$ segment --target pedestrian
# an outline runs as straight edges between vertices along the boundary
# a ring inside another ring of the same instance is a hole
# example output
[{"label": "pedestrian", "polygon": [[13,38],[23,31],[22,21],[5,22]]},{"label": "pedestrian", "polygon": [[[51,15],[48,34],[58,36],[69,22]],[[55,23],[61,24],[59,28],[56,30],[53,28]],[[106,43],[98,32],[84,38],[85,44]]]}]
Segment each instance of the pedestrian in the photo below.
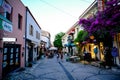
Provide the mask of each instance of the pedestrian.
[{"label": "pedestrian", "polygon": [[112,64],[112,58],[111,51],[109,47],[105,47],[105,52],[104,50],[105,58],[105,63],[107,68],[111,68]]},{"label": "pedestrian", "polygon": [[98,61],[97,55],[98,51],[98,48],[96,47],[94,48],[95,60]]},{"label": "pedestrian", "polygon": [[116,63],[116,58],[118,55],[118,49],[114,46],[112,49],[111,53],[113,57],[113,62],[114,66],[118,65]]},{"label": "pedestrian", "polygon": [[61,57],[60,55],[61,58],[61,61],[63,61],[63,52],[60,53]]},{"label": "pedestrian", "polygon": [[46,58],[48,58],[49,51],[46,51]]}]

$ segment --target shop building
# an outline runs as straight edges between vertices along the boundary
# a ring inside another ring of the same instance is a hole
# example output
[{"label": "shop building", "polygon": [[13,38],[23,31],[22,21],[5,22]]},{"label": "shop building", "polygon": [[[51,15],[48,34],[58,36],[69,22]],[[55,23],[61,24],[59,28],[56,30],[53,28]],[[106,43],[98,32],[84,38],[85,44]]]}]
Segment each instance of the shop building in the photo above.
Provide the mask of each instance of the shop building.
[{"label": "shop building", "polygon": [[2,79],[2,75],[3,76],[12,71],[16,69],[21,67],[25,67],[24,64],[24,47],[25,42],[24,38],[25,26],[25,8],[21,1],[19,0],[1,0],[0,5],[0,79]]},{"label": "shop building", "polygon": [[41,35],[41,48],[40,46],[41,53],[39,54],[43,55],[47,55],[48,51],[48,50],[51,46],[51,39],[50,41],[51,36],[49,32],[44,30],[42,30]]},{"label": "shop building", "polygon": [[28,8],[26,6],[26,27],[25,31],[26,29],[25,33],[26,31],[25,40],[25,52],[26,50],[25,58],[25,62],[26,66],[28,66],[33,65],[31,64],[37,60],[37,57],[39,57],[40,48],[41,38],[41,28],[37,22],[32,14]]}]

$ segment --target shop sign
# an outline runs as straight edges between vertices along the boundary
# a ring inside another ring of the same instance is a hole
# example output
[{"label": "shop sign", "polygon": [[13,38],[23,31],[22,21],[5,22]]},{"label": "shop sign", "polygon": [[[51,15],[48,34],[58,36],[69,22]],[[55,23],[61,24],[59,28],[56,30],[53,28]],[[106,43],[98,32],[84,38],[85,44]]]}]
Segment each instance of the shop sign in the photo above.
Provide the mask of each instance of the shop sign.
[{"label": "shop sign", "polygon": [[9,4],[4,1],[3,2],[2,6],[5,10],[6,11],[9,13],[11,13],[12,8]]},{"label": "shop sign", "polygon": [[3,42],[16,42],[17,39],[15,38],[7,38],[3,37]]},{"label": "shop sign", "polygon": [[12,25],[4,21],[3,20],[2,25],[4,30],[10,32],[14,31],[13,30]]}]

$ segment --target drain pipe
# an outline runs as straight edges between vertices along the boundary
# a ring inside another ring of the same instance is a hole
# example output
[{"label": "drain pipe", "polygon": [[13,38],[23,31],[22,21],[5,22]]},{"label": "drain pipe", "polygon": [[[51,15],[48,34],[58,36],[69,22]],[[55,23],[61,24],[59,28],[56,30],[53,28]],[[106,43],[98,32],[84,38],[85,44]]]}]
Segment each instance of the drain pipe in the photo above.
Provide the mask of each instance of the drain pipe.
[{"label": "drain pipe", "polygon": [[26,52],[27,46],[26,45],[27,41],[26,43],[27,35],[27,7],[24,8],[26,8],[26,12],[25,17],[26,15],[25,19],[26,17],[25,22],[25,68],[26,66]]}]

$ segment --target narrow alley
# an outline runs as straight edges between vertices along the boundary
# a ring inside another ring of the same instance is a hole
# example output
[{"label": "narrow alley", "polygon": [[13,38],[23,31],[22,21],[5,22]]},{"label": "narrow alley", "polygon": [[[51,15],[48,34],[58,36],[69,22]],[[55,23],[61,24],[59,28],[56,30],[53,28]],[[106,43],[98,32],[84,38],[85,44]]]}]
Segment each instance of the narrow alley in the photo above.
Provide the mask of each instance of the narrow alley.
[{"label": "narrow alley", "polygon": [[105,69],[96,67],[88,64],[88,65],[83,64],[79,62],[77,63],[66,62],[65,58],[65,56],[63,61],[59,60],[58,62],[55,55],[54,58],[45,58],[36,62],[31,68],[27,67],[26,66],[25,70],[13,72],[11,73],[4,79],[2,80],[120,80],[120,71],[114,71],[110,69]]}]

